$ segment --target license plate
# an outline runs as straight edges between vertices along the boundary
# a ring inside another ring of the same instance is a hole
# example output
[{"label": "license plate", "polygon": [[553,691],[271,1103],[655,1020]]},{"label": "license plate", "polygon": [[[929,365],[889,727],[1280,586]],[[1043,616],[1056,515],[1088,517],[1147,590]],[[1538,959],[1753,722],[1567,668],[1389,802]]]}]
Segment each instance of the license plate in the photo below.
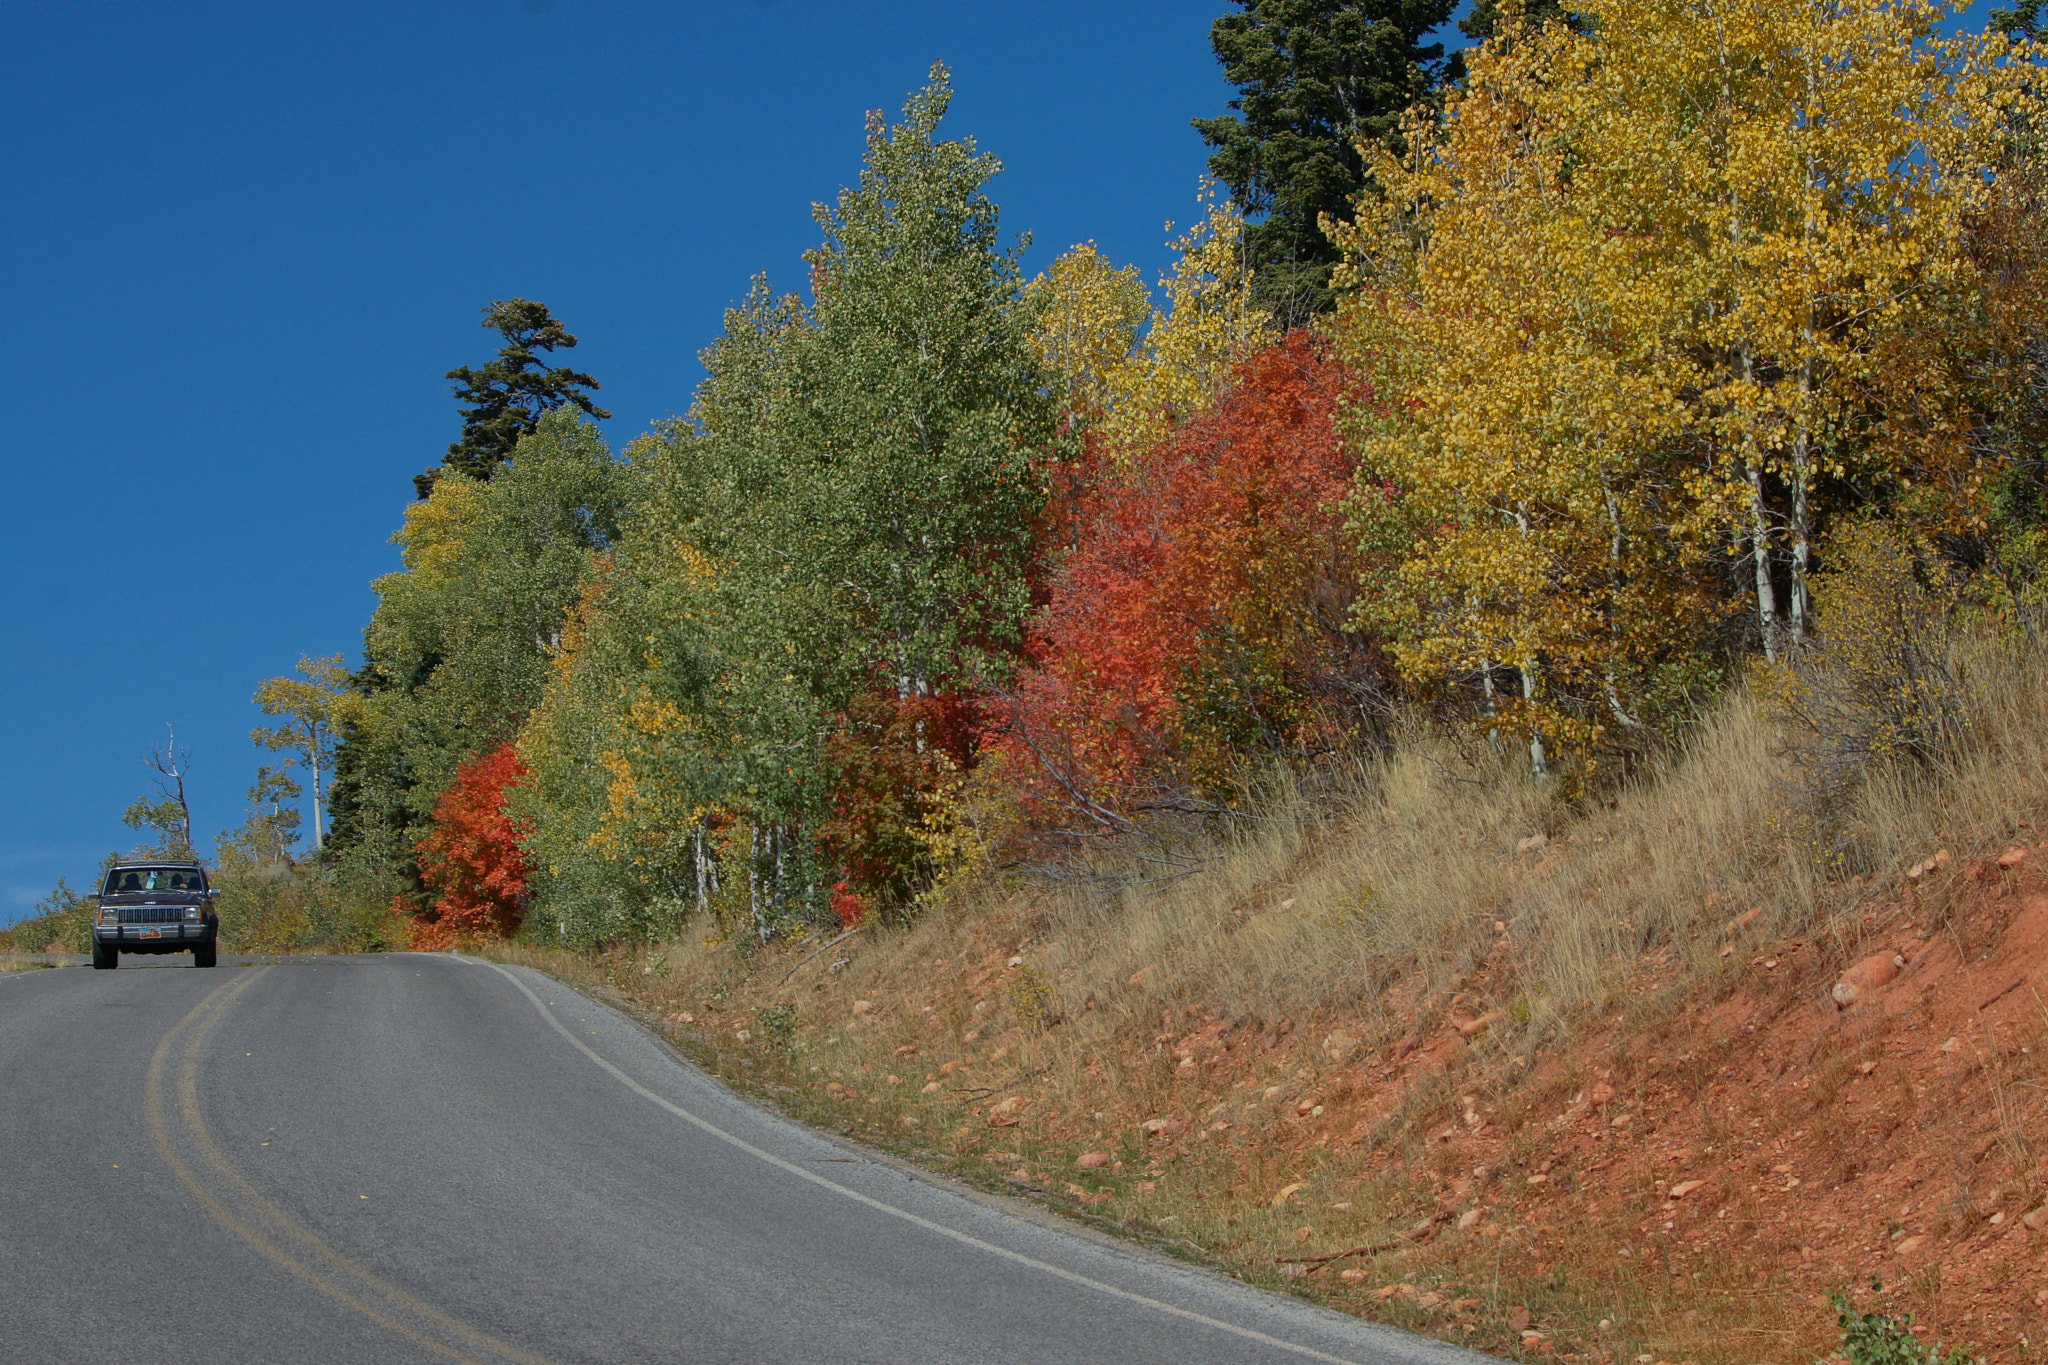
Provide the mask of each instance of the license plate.
[{"label": "license plate", "polygon": [[160,939],[162,936],[162,930],[154,928],[144,928],[140,936],[144,939]]}]

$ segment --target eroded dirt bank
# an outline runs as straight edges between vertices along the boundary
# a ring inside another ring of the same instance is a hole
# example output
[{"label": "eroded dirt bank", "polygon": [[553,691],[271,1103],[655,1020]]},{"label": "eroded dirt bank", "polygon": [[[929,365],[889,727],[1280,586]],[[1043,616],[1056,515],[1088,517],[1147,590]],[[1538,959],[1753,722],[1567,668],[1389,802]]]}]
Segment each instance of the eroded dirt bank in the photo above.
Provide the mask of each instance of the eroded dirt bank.
[{"label": "eroded dirt bank", "polygon": [[1500,921],[1493,951],[1434,992],[1417,975],[1348,1010],[1300,1018],[1223,1014],[1195,998],[1140,1020],[1063,984],[1077,958],[1112,946],[1065,943],[1029,897],[820,945],[766,948],[742,963],[725,945],[681,944],[590,962],[564,955],[535,962],[610,991],[715,1069],[800,1116],[1354,1312],[1534,1361],[1809,1363],[1835,1343],[1827,1290],[1840,1289],[1997,1362],[2041,1359],[2048,1337],[2048,846],[2020,842],[1967,855],[1938,850],[1895,887],[1843,886],[1825,929],[1799,939],[1765,937],[1734,903],[1709,950],[1721,968],[1704,979],[1668,947],[1625,965],[1624,1001],[1540,1046],[1515,1045],[1514,930]]}]

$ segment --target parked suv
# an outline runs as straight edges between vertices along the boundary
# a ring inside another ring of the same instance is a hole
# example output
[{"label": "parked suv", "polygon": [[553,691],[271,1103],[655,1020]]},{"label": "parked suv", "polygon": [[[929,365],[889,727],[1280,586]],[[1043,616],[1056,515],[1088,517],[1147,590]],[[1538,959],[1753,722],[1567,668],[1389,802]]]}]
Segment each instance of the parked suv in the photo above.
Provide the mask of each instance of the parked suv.
[{"label": "parked suv", "polygon": [[93,927],[92,965],[97,969],[116,969],[120,952],[156,954],[192,951],[196,967],[211,968],[216,964],[218,919],[210,903],[219,893],[208,888],[203,870],[196,862],[158,859],[117,862],[110,870],[100,894]]}]

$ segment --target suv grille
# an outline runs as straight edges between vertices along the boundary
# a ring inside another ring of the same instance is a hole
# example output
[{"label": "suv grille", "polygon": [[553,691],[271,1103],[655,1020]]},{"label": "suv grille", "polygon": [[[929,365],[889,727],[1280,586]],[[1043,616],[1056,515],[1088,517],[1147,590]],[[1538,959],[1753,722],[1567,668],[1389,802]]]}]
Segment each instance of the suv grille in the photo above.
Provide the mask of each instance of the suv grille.
[{"label": "suv grille", "polygon": [[138,906],[134,907],[119,907],[118,912],[118,922],[124,924],[162,924],[183,923],[185,914],[185,906]]}]

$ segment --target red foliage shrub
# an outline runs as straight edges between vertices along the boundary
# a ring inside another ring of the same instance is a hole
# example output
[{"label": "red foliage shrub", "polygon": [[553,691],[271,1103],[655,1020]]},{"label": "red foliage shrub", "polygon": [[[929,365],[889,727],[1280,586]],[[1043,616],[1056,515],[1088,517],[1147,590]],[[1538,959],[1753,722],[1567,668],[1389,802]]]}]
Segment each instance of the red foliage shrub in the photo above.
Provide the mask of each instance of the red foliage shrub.
[{"label": "red foliage shrub", "polygon": [[459,767],[454,781],[438,800],[430,833],[417,844],[422,879],[434,898],[408,925],[410,947],[422,951],[439,951],[483,937],[506,936],[518,930],[525,906],[527,869],[506,804],[506,790],[524,779],[528,773],[509,743]]},{"label": "red foliage shrub", "polygon": [[1351,397],[1349,374],[1304,332],[1245,359],[1228,392],[1213,408],[1122,464],[1099,461],[1090,488],[1072,496],[1059,521],[1073,547],[1056,566],[1028,643],[1032,659],[998,716],[994,743],[1022,758],[1015,771],[1036,774],[1032,798],[1065,809],[1122,806],[1127,794],[1170,768],[1184,775],[1221,772],[1247,746],[1304,740],[1321,721],[1312,702],[1332,671],[1356,670],[1361,644],[1345,627],[1356,573],[1341,506],[1356,467],[1333,426],[1339,404]]}]

